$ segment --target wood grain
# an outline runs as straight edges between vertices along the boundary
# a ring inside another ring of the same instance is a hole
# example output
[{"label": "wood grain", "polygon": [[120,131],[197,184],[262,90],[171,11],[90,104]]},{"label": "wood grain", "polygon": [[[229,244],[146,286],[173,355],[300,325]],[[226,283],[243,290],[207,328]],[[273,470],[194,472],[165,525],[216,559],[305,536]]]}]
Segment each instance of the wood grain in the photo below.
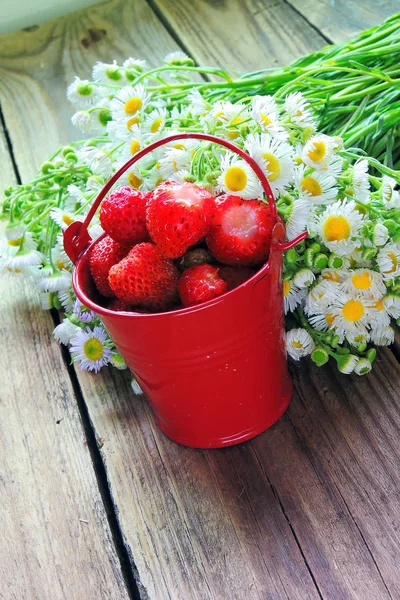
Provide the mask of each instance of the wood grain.
[{"label": "wood grain", "polygon": [[[37,296],[30,283],[17,278],[3,277],[0,281],[0,327],[1,349],[0,372],[0,519],[1,526],[0,547],[0,598],[7,600],[103,599],[124,600],[128,598],[97,483],[70,379],[57,343],[52,338],[53,323],[50,315],[40,309]],[[14,178],[4,139],[4,133],[0,128],[0,183],[13,183]],[[0,238],[4,236],[4,222],[0,222]]]},{"label": "wood grain", "polygon": [[74,110],[65,94],[67,85],[78,75],[82,78],[90,78],[91,69],[97,61],[125,60],[129,56],[147,59],[150,65],[158,64],[165,54],[179,48],[144,0],[129,1],[113,0],[41,25],[35,30],[14,33],[0,37],[0,100],[18,165],[26,180],[34,176],[39,165],[62,144],[85,137],[69,122]]},{"label": "wood grain", "polygon": [[357,0],[336,0],[333,2],[330,0],[287,0],[288,4],[292,6],[320,32],[334,43],[338,43],[346,41],[354,37],[364,30],[376,26],[385,19],[400,11],[400,5],[398,0],[381,0],[378,2],[366,1],[368,2],[361,2]]},{"label": "wood grain", "polygon": [[217,2],[206,0],[198,0],[190,4],[190,10],[186,0],[151,0],[151,4],[162,14],[162,19],[177,32],[189,54],[200,64],[208,64],[222,66],[231,71],[246,72],[279,65],[286,65],[302,55],[324,46],[326,42],[318,33],[283,0],[221,0]]}]

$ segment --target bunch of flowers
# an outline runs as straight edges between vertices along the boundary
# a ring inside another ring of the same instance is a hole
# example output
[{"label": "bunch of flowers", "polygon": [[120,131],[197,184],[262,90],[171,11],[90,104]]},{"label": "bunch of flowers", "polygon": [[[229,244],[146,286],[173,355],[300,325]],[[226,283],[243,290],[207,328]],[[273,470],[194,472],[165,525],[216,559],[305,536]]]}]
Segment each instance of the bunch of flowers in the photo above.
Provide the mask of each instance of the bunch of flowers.
[{"label": "bunch of flowers", "polygon": [[[96,315],[81,305],[74,295],[71,285],[72,264],[63,250],[62,231],[75,220],[83,220],[98,192],[113,172],[145,146],[158,139],[176,132],[207,132],[232,141],[254,158],[267,177],[275,196],[279,213],[285,221],[288,240],[307,229],[309,238],[285,254],[283,281],[285,312],[287,316],[287,351],[295,361],[307,355],[320,367],[332,357],[341,372],[363,374],[369,372],[376,353],[374,346],[391,344],[394,339],[393,321],[400,323],[400,194],[396,187],[400,177],[396,170],[380,164],[372,157],[360,156],[344,147],[342,138],[318,132],[318,120],[311,105],[300,92],[261,94],[254,80],[247,86],[237,86],[227,74],[218,69],[195,67],[193,61],[181,52],[167,56],[160,68],[147,70],[144,61],[128,58],[123,65],[96,63],[91,81],[76,78],[67,91],[67,96],[78,108],[72,118],[73,123],[92,138],[63,147],[44,164],[38,177],[31,183],[6,190],[3,211],[9,221],[1,250],[0,267],[4,272],[32,278],[41,292],[42,308],[63,308],[66,316],[54,333],[57,340],[70,346],[71,356],[85,369],[96,371],[109,363],[120,369],[126,366]],[[217,195],[221,192],[239,196],[244,199],[263,198],[260,183],[248,165],[242,159],[213,144],[192,140],[182,140],[162,147],[142,159],[126,172],[118,183],[149,191],[163,180],[189,181],[201,184]],[[197,82],[198,71],[223,77],[223,83]],[[103,232],[96,218],[88,231],[93,239]]]}]

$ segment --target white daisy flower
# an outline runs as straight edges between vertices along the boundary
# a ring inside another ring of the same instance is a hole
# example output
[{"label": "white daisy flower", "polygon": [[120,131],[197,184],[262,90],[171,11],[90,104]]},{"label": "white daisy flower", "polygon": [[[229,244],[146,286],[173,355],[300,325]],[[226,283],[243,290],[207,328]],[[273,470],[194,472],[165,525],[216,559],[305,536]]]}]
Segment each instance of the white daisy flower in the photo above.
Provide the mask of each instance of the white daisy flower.
[{"label": "white daisy flower", "polygon": [[375,327],[371,330],[370,335],[370,339],[373,344],[380,346],[388,346],[394,343],[395,335],[394,329],[388,325],[383,327]]},{"label": "white daisy flower", "polygon": [[80,302],[78,298],[76,298],[73,309],[75,316],[81,321],[85,323],[90,323],[96,318],[96,314]]},{"label": "white daisy flower", "polygon": [[285,99],[284,104],[284,108],[290,117],[292,123],[302,128],[309,127],[315,128],[315,122],[310,109],[309,104],[300,92],[296,92],[288,95]]},{"label": "white daisy flower", "polygon": [[192,156],[191,152],[184,148],[174,147],[167,147],[165,150],[164,157],[158,161],[159,163],[159,170],[162,178],[167,180],[179,171],[189,169],[190,167]]},{"label": "white daisy flower", "polygon": [[330,311],[329,313],[329,308],[325,308],[320,311],[308,316],[308,320],[312,327],[319,331],[327,331],[334,328],[334,316]]},{"label": "white daisy flower", "polygon": [[49,275],[45,275],[37,280],[37,286],[42,290],[46,292],[62,292],[71,289],[72,275],[69,271],[65,270],[61,270],[63,271],[58,271]]},{"label": "white daisy flower", "polygon": [[304,165],[300,165],[295,168],[294,179],[296,188],[299,190],[299,193],[310,198],[314,204],[329,204],[335,201],[337,198],[338,191],[336,179],[331,175],[325,172],[316,170],[310,172],[310,169],[305,167]]},{"label": "white daisy flower", "polygon": [[328,163],[326,167],[319,169],[322,171],[330,175],[336,179],[338,176],[342,174],[344,161],[343,160],[340,156],[334,155]]},{"label": "white daisy flower", "polygon": [[166,108],[155,108],[151,113],[146,116],[143,128],[147,133],[155,135],[161,133],[165,126],[167,112]]},{"label": "white daisy flower", "polygon": [[333,320],[333,327],[336,333],[342,340],[348,335],[355,335],[367,333],[367,327],[371,320],[371,311],[368,300],[359,295],[353,295],[342,293],[334,297],[329,307],[329,312],[332,316]]},{"label": "white daisy flower", "polygon": [[358,375],[362,376],[367,374],[371,371],[372,367],[372,365],[370,361],[366,358],[360,358],[357,363],[354,369],[354,372]]},{"label": "white daisy flower", "polygon": [[136,154],[145,147],[145,142],[138,127],[134,129],[129,138],[125,142],[121,153],[121,157],[120,162],[122,166],[125,162],[129,159]]},{"label": "white daisy flower", "polygon": [[202,96],[200,92],[196,88],[190,92],[187,97],[189,104],[190,113],[193,115],[204,116],[206,115],[210,105]]},{"label": "white daisy flower", "polygon": [[252,199],[261,198],[263,193],[261,185],[257,177],[249,165],[244,161],[235,155],[228,153],[222,157],[220,168],[221,168],[221,173],[217,181],[219,191],[229,194],[238,196],[245,199]]},{"label": "white daisy flower", "polygon": [[359,234],[365,219],[363,215],[356,210],[356,203],[353,201],[339,201],[330,205],[320,214],[317,213],[310,219],[309,230],[314,231],[322,240],[325,245],[333,252],[340,255],[349,255],[357,246],[358,242],[356,238]]},{"label": "white daisy flower", "polygon": [[63,230],[67,229],[70,225],[76,221],[81,221],[84,219],[81,217],[77,217],[71,213],[61,208],[55,208],[51,210],[50,215],[51,219]]},{"label": "white daisy flower", "polygon": [[72,124],[83,132],[87,132],[93,129],[93,121],[92,114],[87,111],[77,111],[71,118]]},{"label": "white daisy flower", "polygon": [[75,299],[75,295],[71,287],[70,289],[58,292],[58,298],[64,310],[69,314],[73,312],[73,310]]},{"label": "white daisy flower", "polygon": [[53,336],[55,340],[64,345],[68,345],[71,341],[81,330],[81,328],[73,324],[69,319],[65,318],[62,323],[61,323],[55,328],[53,332]]},{"label": "white daisy flower", "polygon": [[284,280],[283,283],[283,289],[284,305],[285,315],[289,312],[293,312],[296,307],[302,303],[307,293],[307,290],[298,288],[294,283],[293,280]]},{"label": "white daisy flower", "polygon": [[382,179],[382,186],[381,190],[382,196],[382,200],[384,205],[386,209],[396,208],[400,208],[400,197],[399,193],[394,189],[397,184],[396,180],[386,175],[384,175]]},{"label": "white daisy flower", "polygon": [[310,138],[306,144],[305,144],[302,156],[302,161],[309,166],[318,169],[326,169],[328,166],[332,158],[338,142],[332,137],[323,134],[319,134]]},{"label": "white daisy flower", "polygon": [[68,86],[67,91],[67,96],[68,100],[74,104],[79,104],[83,107],[90,106],[96,103],[101,97],[98,89],[87,80],[83,80],[78,77],[75,77],[75,80]]},{"label": "white daisy flower", "polygon": [[228,101],[217,101],[212,107],[210,111],[203,117],[201,117],[201,123],[206,123],[212,129],[216,124],[219,128],[223,127],[225,130],[227,126],[229,126],[228,137],[235,139],[239,134],[236,128],[242,124],[245,120],[249,118],[249,114],[247,106],[240,103],[234,104]]},{"label": "white daisy flower", "polygon": [[391,321],[391,316],[388,312],[386,308],[384,303],[383,298],[377,300],[373,299],[369,300],[369,307],[371,311],[373,318],[373,328],[380,327],[385,327],[390,325]]},{"label": "white daisy flower", "polygon": [[105,177],[110,177],[113,171],[112,161],[111,160],[107,153],[101,150],[95,146],[86,146],[86,145],[77,151],[79,158],[91,169],[94,174],[99,175]]},{"label": "white daisy flower", "polygon": [[269,95],[265,96],[256,96],[252,99],[251,106],[251,116],[259,125],[263,132],[267,132],[273,137],[284,140],[288,139],[289,135],[285,128],[279,123],[279,110],[273,97]]},{"label": "white daisy flower", "polygon": [[291,146],[286,142],[275,139],[264,133],[265,134],[250,134],[246,139],[244,144],[246,149],[251,156],[263,170],[268,180],[275,195],[285,192],[285,188],[290,184],[294,174],[293,150]]},{"label": "white daisy flower", "polygon": [[126,122],[133,118],[140,116],[148,104],[150,97],[146,90],[145,86],[143,84],[139,84],[134,87],[130,86],[126,86],[121,89],[112,100],[110,104],[113,120],[122,120]]},{"label": "white daisy flower", "polygon": [[8,242],[14,242],[19,246],[21,242],[24,235],[25,230],[25,226],[23,225],[12,225],[8,224],[6,228],[5,233]]},{"label": "white daisy flower", "polygon": [[366,331],[362,332],[364,333],[348,334],[347,334],[346,338],[350,345],[356,347],[360,345],[364,345],[366,349],[367,344],[370,339],[370,334]]},{"label": "white daisy flower", "polygon": [[143,115],[138,114],[128,119],[122,119],[112,120],[107,123],[106,128],[108,134],[111,140],[116,141],[114,142],[126,141],[130,139],[134,136],[141,136],[140,126],[143,120]]},{"label": "white daisy flower", "polygon": [[354,269],[344,281],[341,285],[341,288],[344,292],[358,294],[365,298],[373,298],[377,300],[383,297],[386,291],[386,287],[382,275],[379,273],[365,268],[363,269]]},{"label": "white daisy flower", "polygon": [[370,188],[370,184],[368,172],[369,165],[368,160],[364,159],[355,163],[353,167],[353,186],[354,194],[359,201],[365,202],[369,197]]},{"label": "white daisy flower", "polygon": [[400,276],[400,243],[389,243],[381,249],[379,251],[376,259],[379,269],[382,274],[385,281],[390,281]]},{"label": "white daisy flower", "polygon": [[81,369],[97,372],[104,366],[108,364],[112,355],[110,345],[110,341],[104,329],[100,327],[95,327],[92,331],[89,327],[85,330],[80,330],[71,340],[71,345],[70,352],[74,362],[78,361]]},{"label": "white daisy flower", "polygon": [[94,81],[107,84],[111,81],[119,81],[124,79],[123,74],[121,67],[117,63],[114,59],[113,63],[109,64],[101,62],[97,62],[94,66],[92,72],[92,76]]},{"label": "white daisy flower", "polygon": [[73,263],[69,258],[64,249],[63,244],[62,245],[58,241],[52,250],[52,259],[54,264],[59,271],[65,270],[69,270],[73,267]]},{"label": "white daisy flower", "polygon": [[[189,115],[189,107],[183,105],[180,109],[175,105],[170,112],[169,118],[171,126],[175,128],[176,127],[180,128],[183,124],[183,122],[187,120]],[[174,135],[169,129],[166,135]]]},{"label": "white daisy flower", "polygon": [[193,62],[191,58],[185,53],[182,51],[174,51],[172,52],[167,54],[163,60],[164,63],[168,65],[176,65],[178,66],[187,64]]},{"label": "white daisy flower", "polygon": [[315,280],[315,275],[310,269],[306,268],[302,268],[294,275],[293,279],[293,283],[299,288],[306,288],[310,286]]},{"label": "white daisy flower", "polygon": [[341,292],[338,283],[329,279],[321,279],[309,292],[306,297],[305,302],[304,309],[307,315],[320,312],[324,312],[329,305],[332,299]]},{"label": "white daisy flower", "polygon": [[396,319],[400,318],[400,297],[393,294],[387,294],[383,299],[383,303],[386,310],[392,318]]},{"label": "white daisy flower", "polygon": [[13,270],[20,271],[28,267],[36,266],[42,264],[43,260],[43,256],[40,252],[33,248],[28,248],[24,245],[21,249],[18,249],[16,253],[12,256],[4,258],[4,262],[3,266],[9,273]]},{"label": "white daisy flower", "polygon": [[146,67],[147,64],[145,60],[136,59],[131,57],[130,57],[123,62],[123,67],[126,69],[135,71],[139,72],[143,72]]},{"label": "white daisy flower", "polygon": [[314,350],[315,346],[314,342],[312,338],[308,332],[305,329],[299,328],[297,329],[292,329],[286,333],[286,348],[287,352],[293,359],[297,361],[301,358],[310,354]]},{"label": "white daisy flower", "polygon": [[326,268],[321,271],[321,278],[327,280],[337,283],[342,283],[351,275],[351,271],[342,268],[338,269],[332,268]]},{"label": "white daisy flower", "polygon": [[374,227],[373,229],[372,236],[372,241],[375,246],[380,247],[384,246],[388,240],[389,238],[389,233],[387,227],[381,223],[377,223]]},{"label": "white daisy flower", "polygon": [[311,206],[310,201],[307,197],[300,197],[293,200],[290,216],[286,217],[286,233],[287,239],[291,239],[307,229],[307,224],[309,219]]}]

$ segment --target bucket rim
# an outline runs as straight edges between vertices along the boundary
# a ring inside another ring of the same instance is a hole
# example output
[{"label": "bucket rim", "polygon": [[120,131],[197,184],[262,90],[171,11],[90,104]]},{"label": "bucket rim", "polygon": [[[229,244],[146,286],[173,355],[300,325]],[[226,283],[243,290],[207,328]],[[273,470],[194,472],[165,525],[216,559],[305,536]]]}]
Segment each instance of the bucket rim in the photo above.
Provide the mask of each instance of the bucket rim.
[{"label": "bucket rim", "polygon": [[95,244],[108,234],[103,233],[90,243],[79,257],[75,265],[72,278],[73,288],[79,300],[88,308],[99,315],[112,317],[119,316],[128,316],[132,318],[157,318],[174,315],[178,316],[190,314],[204,310],[222,302],[227,297],[242,290],[246,287],[256,284],[268,274],[270,270],[273,253],[277,252],[281,252],[276,242],[280,241],[284,235],[285,229],[281,222],[274,225],[269,256],[265,264],[251,277],[233,289],[215,298],[194,306],[184,308],[172,309],[168,311],[156,312],[114,311],[97,304],[89,298],[79,283],[77,274],[83,261],[88,261],[88,255]]}]

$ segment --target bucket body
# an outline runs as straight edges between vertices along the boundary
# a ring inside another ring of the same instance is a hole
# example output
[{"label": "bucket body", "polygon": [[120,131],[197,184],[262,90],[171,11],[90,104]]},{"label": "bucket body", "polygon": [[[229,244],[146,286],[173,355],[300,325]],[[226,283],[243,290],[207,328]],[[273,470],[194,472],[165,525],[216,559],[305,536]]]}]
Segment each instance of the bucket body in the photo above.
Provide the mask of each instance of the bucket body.
[{"label": "bucket body", "polygon": [[107,310],[96,304],[96,293],[89,266],[91,244],[77,261],[73,277],[74,289],[81,302],[97,313],[147,397],[155,413],[157,423],[166,435],[175,441],[188,446],[205,448],[222,447],[242,442],[259,434],[275,422],[287,408],[291,396],[292,384],[287,368],[284,344],[284,320],[281,276],[282,254],[279,244],[284,238],[284,226],[279,222],[274,229],[269,260],[253,277],[235,289],[220,297],[196,307],[156,314],[117,312]]}]

